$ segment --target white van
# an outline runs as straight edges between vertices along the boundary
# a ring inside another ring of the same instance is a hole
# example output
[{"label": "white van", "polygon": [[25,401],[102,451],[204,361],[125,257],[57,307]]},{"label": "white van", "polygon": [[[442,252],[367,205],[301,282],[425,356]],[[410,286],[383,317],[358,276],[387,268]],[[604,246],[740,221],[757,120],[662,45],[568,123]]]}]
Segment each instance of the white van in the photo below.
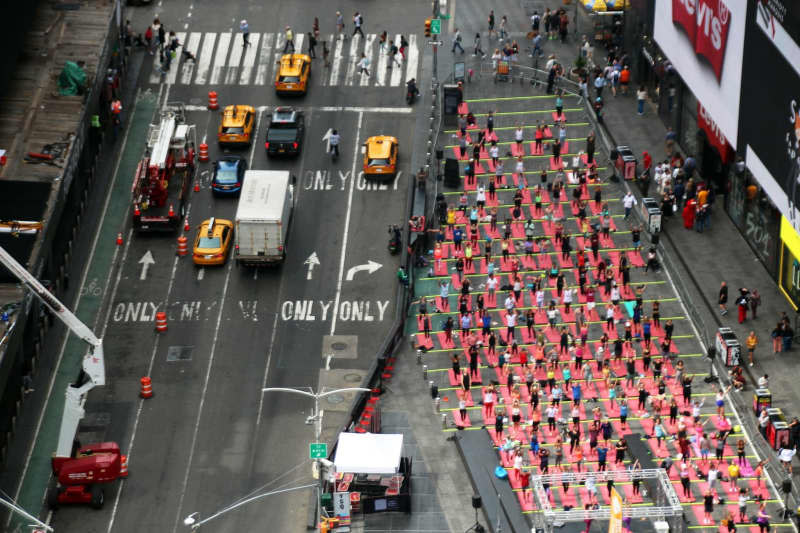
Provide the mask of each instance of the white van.
[{"label": "white van", "polygon": [[280,263],[285,259],[288,234],[294,207],[294,190],[295,178],[287,171],[247,170],[245,174],[235,220],[235,241],[234,258],[237,265],[242,264],[249,266],[261,266]]}]

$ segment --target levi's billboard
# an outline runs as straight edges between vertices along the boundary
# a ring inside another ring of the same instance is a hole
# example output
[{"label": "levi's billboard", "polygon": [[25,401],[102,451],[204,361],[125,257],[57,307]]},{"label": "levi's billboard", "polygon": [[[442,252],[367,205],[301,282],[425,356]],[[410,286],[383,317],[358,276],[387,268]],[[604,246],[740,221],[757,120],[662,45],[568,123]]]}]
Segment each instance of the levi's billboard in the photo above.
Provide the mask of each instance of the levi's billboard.
[{"label": "levi's billboard", "polygon": [[770,0],[766,2],[760,0],[748,9],[746,25],[746,40],[744,54],[744,77],[742,83],[742,100],[746,103],[741,110],[738,143],[746,165],[772,201],[796,231],[800,231],[800,141],[800,30],[800,6],[795,1]]},{"label": "levi's billboard", "polygon": [[700,102],[729,143],[735,147],[737,139],[745,23],[747,0],[656,0],[654,36],[661,49]]}]

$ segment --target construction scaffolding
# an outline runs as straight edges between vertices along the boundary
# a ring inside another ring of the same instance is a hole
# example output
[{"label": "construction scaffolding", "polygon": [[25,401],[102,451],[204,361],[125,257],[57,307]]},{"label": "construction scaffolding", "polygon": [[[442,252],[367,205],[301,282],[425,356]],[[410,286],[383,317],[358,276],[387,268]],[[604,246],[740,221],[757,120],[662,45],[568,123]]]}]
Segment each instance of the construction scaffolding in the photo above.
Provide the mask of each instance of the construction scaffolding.
[{"label": "construction scaffolding", "polygon": [[632,506],[623,505],[623,516],[635,519],[651,519],[655,521],[662,521],[672,518],[670,532],[683,531],[683,510],[679,499],[670,481],[667,471],[662,469],[619,470],[568,472],[531,476],[531,486],[538,505],[540,520],[534,520],[534,526],[549,532],[555,527],[567,522],[577,522],[589,519],[596,520],[609,520],[611,516],[611,506],[602,506],[596,509],[573,509],[557,510],[553,508],[548,493],[548,488],[553,485],[565,483],[576,484],[585,484],[589,477],[597,484],[605,482],[630,482],[637,480],[644,483],[648,488],[651,495],[652,504]]}]

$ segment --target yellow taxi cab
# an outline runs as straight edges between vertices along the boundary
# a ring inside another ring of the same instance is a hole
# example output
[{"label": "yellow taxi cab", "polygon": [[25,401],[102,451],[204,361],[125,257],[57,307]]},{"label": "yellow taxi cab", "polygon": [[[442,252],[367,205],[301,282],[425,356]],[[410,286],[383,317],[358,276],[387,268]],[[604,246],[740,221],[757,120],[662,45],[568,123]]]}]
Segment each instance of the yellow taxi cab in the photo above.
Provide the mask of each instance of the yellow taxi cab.
[{"label": "yellow taxi cab", "polygon": [[311,72],[311,60],[310,56],[303,54],[286,54],[281,57],[277,74],[276,73],[275,84],[276,93],[281,94],[304,94],[307,92],[309,80]]},{"label": "yellow taxi cab", "polygon": [[236,144],[247,145],[251,143],[255,120],[255,110],[252,106],[242,105],[231,105],[224,108],[218,131],[218,141],[221,144],[234,145]]},{"label": "yellow taxi cab", "polygon": [[365,143],[363,166],[364,177],[380,179],[385,177],[387,179],[393,177],[396,172],[399,144],[397,138],[389,136],[374,136],[367,139]]},{"label": "yellow taxi cab", "polygon": [[209,265],[223,265],[227,258],[232,241],[234,224],[230,220],[211,218],[201,223],[198,229],[195,239],[193,249],[193,260],[196,265],[204,266]]}]

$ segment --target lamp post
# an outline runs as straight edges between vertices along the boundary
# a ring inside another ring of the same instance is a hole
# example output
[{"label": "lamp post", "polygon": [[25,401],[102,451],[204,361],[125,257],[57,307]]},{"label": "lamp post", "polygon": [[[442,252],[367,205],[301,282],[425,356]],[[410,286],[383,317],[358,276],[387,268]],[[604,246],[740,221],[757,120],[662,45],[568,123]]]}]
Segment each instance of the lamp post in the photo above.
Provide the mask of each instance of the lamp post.
[{"label": "lamp post", "polygon": [[201,520],[199,516],[199,512],[195,512],[187,516],[184,520],[184,525],[188,526],[193,532],[206,523],[226,513],[259,499],[274,495],[310,488],[314,488],[317,484],[308,484],[300,486],[272,491],[256,495],[237,502],[224,508],[210,516]]},{"label": "lamp post", "polygon": [[[322,419],[323,413],[320,409],[319,403],[321,399],[337,393],[350,392],[370,392],[371,389],[359,387],[354,387],[338,389],[315,393],[311,387],[302,388],[289,388],[275,387],[273,388],[263,388],[261,392],[285,392],[299,394],[314,399],[314,413],[307,418],[307,423],[313,422],[315,426],[315,438],[314,443],[319,442],[322,431]],[[317,463],[319,475],[319,493],[318,504],[321,513],[322,503],[321,503],[325,480],[322,474],[323,468],[321,459],[317,459]]]}]

